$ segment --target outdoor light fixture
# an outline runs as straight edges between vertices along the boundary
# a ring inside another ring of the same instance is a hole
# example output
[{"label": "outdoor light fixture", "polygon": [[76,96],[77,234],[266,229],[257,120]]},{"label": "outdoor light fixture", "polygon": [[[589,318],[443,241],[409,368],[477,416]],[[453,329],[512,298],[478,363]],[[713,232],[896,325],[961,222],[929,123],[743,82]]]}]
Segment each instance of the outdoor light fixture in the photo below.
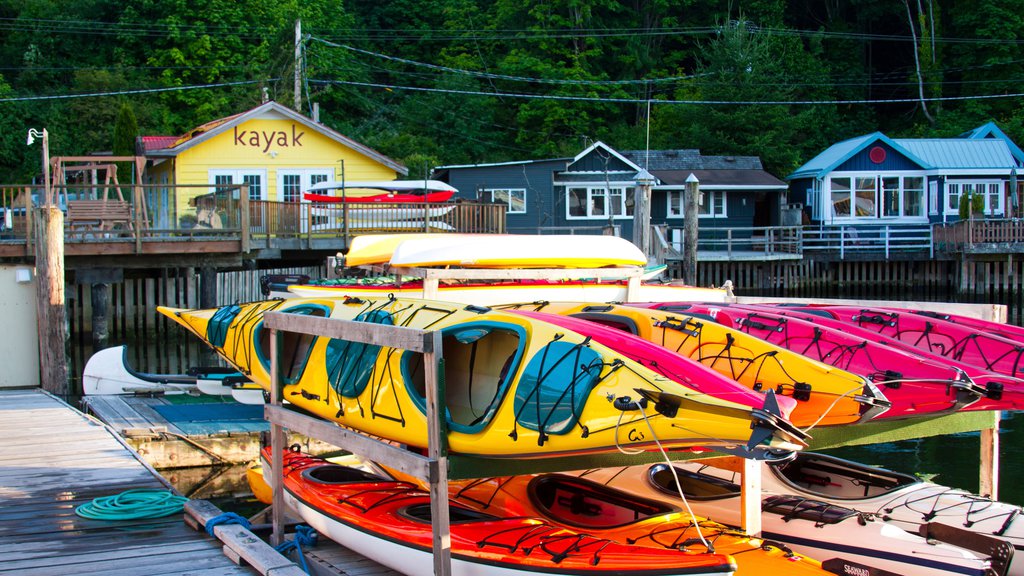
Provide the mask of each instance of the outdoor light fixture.
[{"label": "outdoor light fixture", "polygon": [[31,127],[28,131],[27,140],[26,145],[32,145],[36,138],[47,138],[48,136],[46,129],[40,131]]},{"label": "outdoor light fixture", "polygon": [[32,145],[37,137],[42,139],[42,158],[44,181],[44,186],[45,206],[54,206],[54,199],[52,196],[50,177],[50,167],[48,133],[45,128],[40,131],[31,127],[28,131],[26,145]]}]

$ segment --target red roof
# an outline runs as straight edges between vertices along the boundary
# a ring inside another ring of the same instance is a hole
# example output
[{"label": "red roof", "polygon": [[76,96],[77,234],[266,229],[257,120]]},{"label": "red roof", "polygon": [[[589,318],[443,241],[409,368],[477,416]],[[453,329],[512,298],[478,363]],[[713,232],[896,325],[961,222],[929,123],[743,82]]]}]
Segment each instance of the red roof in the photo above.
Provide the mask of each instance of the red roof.
[{"label": "red roof", "polygon": [[163,149],[171,147],[179,140],[180,136],[142,136],[142,140],[145,152]]}]

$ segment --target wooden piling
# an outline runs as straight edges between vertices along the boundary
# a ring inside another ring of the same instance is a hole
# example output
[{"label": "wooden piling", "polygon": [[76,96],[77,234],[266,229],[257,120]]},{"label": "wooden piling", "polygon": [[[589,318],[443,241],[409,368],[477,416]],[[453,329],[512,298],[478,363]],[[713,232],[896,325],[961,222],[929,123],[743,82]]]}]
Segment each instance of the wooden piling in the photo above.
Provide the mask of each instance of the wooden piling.
[{"label": "wooden piling", "polygon": [[66,311],[65,306],[64,235],[64,214],[55,204],[37,209],[35,254],[37,281],[37,304],[39,327],[39,351],[41,384],[44,390],[62,397],[68,395],[68,376],[65,348]]},{"label": "wooden piling", "polygon": [[90,288],[91,310],[91,318],[92,338],[93,350],[98,351],[107,348],[109,339],[109,323],[108,304],[110,292],[110,284],[106,283],[93,283]]}]

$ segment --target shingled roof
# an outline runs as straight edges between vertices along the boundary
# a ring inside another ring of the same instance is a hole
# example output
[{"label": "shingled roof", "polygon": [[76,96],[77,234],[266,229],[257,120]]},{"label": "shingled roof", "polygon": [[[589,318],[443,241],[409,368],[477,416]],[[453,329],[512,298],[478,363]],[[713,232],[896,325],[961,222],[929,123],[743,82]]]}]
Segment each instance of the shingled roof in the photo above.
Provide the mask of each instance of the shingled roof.
[{"label": "shingled roof", "polygon": [[680,149],[678,150],[656,150],[646,151],[642,150],[622,151],[620,153],[638,166],[645,167],[650,171],[661,170],[760,170],[764,169],[758,156],[709,156],[701,155],[698,149]]}]

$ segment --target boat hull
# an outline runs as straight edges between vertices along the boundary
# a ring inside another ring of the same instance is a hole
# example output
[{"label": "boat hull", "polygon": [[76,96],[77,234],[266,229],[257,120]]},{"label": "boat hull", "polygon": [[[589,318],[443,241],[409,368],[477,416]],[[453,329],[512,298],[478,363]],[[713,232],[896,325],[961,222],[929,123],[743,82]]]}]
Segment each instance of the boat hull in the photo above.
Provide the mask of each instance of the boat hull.
[{"label": "boat hull", "polygon": [[[628,546],[562,529],[533,518],[502,518],[478,513],[458,505],[453,505],[450,542],[452,574],[469,576],[508,576],[532,574],[565,575],[587,573],[644,576],[722,576],[735,573],[735,562],[730,556]],[[317,532],[377,562],[410,576],[429,576],[434,573],[431,528],[429,517],[430,500],[428,494],[408,484],[361,473],[361,479],[346,480],[354,474],[350,468],[329,464],[293,453],[285,453],[284,500]]]},{"label": "boat hull", "polygon": [[[763,502],[761,537],[785,544],[794,550],[823,562],[834,559],[847,560],[906,576],[947,576],[957,574],[981,576],[989,573],[990,561],[965,549],[913,535],[893,525],[863,517],[852,510],[801,499],[789,501],[770,495]],[[699,463],[676,462],[675,466],[689,495],[687,500],[694,513],[728,525],[738,525],[740,520],[739,486],[733,482],[733,473],[703,466]],[[665,465],[590,470],[580,473],[581,477],[610,486],[621,488],[652,499],[674,503],[680,502],[679,495],[668,488],[675,485]],[[711,477],[714,481],[693,481],[695,477]],[[806,510],[804,514],[793,513],[794,508]]]}]

